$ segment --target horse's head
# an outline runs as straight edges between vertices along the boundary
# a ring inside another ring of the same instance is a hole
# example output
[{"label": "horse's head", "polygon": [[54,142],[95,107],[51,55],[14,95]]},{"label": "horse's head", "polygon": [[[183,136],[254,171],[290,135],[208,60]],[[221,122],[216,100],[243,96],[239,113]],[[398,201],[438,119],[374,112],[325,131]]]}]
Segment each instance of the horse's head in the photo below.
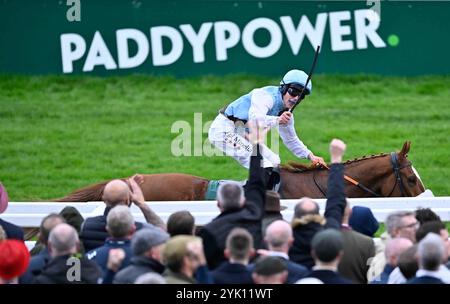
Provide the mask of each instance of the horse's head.
[{"label": "horse's head", "polygon": [[409,152],[411,143],[408,141],[404,143],[401,151],[397,153],[393,152],[391,153],[390,158],[392,174],[387,178],[385,183],[381,187],[381,195],[388,197],[388,196],[397,197],[403,196],[410,197],[416,196],[425,191],[424,187],[420,179],[416,174],[411,162],[407,158],[407,153]]}]

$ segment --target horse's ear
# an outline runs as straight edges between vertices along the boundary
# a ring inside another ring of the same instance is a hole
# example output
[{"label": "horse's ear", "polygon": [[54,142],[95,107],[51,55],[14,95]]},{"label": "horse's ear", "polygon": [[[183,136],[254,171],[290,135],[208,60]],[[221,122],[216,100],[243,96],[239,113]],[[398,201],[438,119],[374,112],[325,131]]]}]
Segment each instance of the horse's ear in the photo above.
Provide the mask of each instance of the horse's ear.
[{"label": "horse's ear", "polygon": [[406,141],[403,146],[402,149],[399,154],[400,157],[406,157],[408,152],[409,152],[410,148],[411,141],[410,143],[410,141]]}]

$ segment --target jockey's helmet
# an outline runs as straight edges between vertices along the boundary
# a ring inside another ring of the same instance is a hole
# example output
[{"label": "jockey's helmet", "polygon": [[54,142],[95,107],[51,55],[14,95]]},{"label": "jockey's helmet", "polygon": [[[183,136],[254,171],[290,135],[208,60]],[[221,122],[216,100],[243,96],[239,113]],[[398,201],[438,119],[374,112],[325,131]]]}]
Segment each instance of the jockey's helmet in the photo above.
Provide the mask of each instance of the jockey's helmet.
[{"label": "jockey's helmet", "polygon": [[[295,87],[301,90],[305,86],[308,76],[304,71],[303,71],[295,69],[288,71],[280,82],[280,86],[283,94],[284,95],[289,87]],[[312,90],[312,84],[311,79],[305,89],[305,95],[307,95],[311,94]]]}]

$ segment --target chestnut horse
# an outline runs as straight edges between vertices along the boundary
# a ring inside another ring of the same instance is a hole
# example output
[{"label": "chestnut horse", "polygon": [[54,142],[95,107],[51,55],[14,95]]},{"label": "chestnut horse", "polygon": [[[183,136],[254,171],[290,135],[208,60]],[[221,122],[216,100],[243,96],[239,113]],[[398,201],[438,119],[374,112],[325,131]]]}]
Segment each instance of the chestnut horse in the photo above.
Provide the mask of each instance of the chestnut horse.
[{"label": "chestnut horse", "polygon": [[[346,175],[359,182],[360,186],[345,182],[345,189],[347,197],[369,197],[378,196],[383,197],[416,196],[425,190],[422,183],[414,171],[411,162],[407,158],[407,154],[410,148],[410,142],[405,142],[401,151],[396,153],[373,155],[368,157],[364,156],[357,159],[346,161],[344,165]],[[212,181],[201,177],[178,173],[166,173],[164,174],[143,174],[144,180],[141,186],[146,201],[168,201],[205,200],[208,187]],[[281,166],[281,181],[280,194],[283,199],[295,199],[305,196],[313,198],[322,198],[326,197],[328,170],[324,168],[314,168],[294,163]],[[104,186],[110,181],[106,181],[77,190],[65,197],[55,200],[62,202],[76,202],[101,201]]]}]

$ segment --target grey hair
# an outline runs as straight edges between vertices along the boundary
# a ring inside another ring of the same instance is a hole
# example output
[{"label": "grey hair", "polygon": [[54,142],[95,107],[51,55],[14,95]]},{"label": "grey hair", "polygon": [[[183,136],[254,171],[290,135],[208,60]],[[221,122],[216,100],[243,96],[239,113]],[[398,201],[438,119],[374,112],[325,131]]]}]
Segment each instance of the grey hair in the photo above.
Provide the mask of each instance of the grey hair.
[{"label": "grey hair", "polygon": [[107,216],[107,225],[108,231],[112,237],[117,238],[123,238],[129,234],[134,224],[134,219],[132,215],[129,207],[120,205],[111,209]]},{"label": "grey hair", "polygon": [[395,229],[397,229],[402,227],[403,223],[403,217],[410,216],[415,216],[415,213],[410,211],[398,211],[393,213],[389,214],[385,221],[385,224],[388,232],[391,237]]},{"label": "grey hair", "polygon": [[65,223],[61,223],[54,227],[51,231],[49,235],[49,241],[51,244],[52,252],[52,256],[59,256],[71,253],[76,247],[79,242],[77,231],[71,226]]},{"label": "grey hair", "polygon": [[219,186],[217,193],[217,199],[221,208],[225,210],[236,208],[240,208],[242,206],[244,199],[244,193],[243,188],[240,183],[232,181],[227,181]]},{"label": "grey hair", "polygon": [[444,258],[444,245],[441,237],[434,233],[429,233],[423,240],[419,242],[418,247],[418,253],[417,251],[419,262],[420,268],[432,271],[437,270],[442,263]]},{"label": "grey hair", "polygon": [[166,284],[166,281],[164,277],[159,274],[155,272],[149,272],[151,273],[147,273],[143,274],[136,278],[134,284]]},{"label": "grey hair", "polygon": [[[320,214],[320,210],[319,205],[315,201],[308,197],[304,197],[295,205],[294,210],[294,218],[301,218],[306,215],[309,215]],[[314,208],[309,210],[304,208],[305,203],[310,203],[314,205]]]}]

